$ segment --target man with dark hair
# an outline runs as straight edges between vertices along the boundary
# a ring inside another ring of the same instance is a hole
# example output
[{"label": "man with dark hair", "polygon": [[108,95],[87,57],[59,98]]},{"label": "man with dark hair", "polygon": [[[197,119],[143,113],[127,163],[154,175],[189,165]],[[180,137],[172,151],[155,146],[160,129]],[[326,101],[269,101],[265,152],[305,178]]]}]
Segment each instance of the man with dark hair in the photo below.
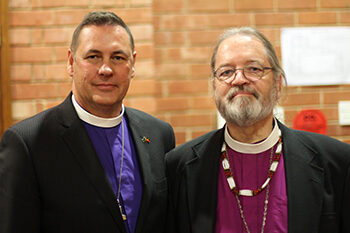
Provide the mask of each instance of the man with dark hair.
[{"label": "man with dark hair", "polygon": [[273,109],[279,99],[285,75],[271,44],[259,31],[253,28],[245,27],[229,29],[222,34],[212,56],[212,80],[216,105],[226,124],[222,129],[213,131],[178,147],[166,155],[166,163],[169,191],[169,198],[168,232],[187,233],[263,233],[281,232],[298,233],[350,233],[350,146],[344,143],[323,135],[290,129],[274,118]]},{"label": "man with dark hair", "polygon": [[167,189],[164,165],[164,155],[175,146],[174,132],[170,125],[143,112],[123,106],[123,101],[135,72],[134,67],[136,55],[132,34],[126,24],[115,13],[105,12],[93,12],[88,14],[74,32],[71,47],[68,52],[67,70],[72,79],[72,93],[59,105],[20,122],[8,129],[4,134],[0,144],[0,232],[5,233],[132,233],[165,232]]}]

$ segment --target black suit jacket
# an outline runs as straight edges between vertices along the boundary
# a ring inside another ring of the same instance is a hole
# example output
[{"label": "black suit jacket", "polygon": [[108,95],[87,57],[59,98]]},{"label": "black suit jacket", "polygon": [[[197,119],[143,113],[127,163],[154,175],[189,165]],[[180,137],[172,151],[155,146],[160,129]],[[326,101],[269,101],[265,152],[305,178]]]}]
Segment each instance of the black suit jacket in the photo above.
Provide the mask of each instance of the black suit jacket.
[{"label": "black suit jacket", "polygon": [[[338,141],[323,135],[289,129],[279,123],[280,128],[282,132],[288,202],[288,233],[350,233],[350,145]],[[224,130],[220,129],[209,133],[174,149],[166,155],[166,162],[169,190],[169,205],[168,232],[189,233],[213,233],[215,228],[217,195],[217,184],[220,161],[220,153],[224,137]]]},{"label": "black suit jacket", "polygon": [[[71,102],[71,95],[62,104],[23,121],[11,127],[4,133],[0,146],[0,233],[6,233],[127,233],[116,203],[116,198],[88,135]],[[131,108],[125,108],[125,114],[138,157],[139,165],[143,181],[143,194],[135,233],[164,232],[166,211],[167,193],[167,181],[165,176],[164,155],[175,146],[174,134],[170,125],[147,114]],[[143,135],[150,139],[149,143],[142,141]]]}]

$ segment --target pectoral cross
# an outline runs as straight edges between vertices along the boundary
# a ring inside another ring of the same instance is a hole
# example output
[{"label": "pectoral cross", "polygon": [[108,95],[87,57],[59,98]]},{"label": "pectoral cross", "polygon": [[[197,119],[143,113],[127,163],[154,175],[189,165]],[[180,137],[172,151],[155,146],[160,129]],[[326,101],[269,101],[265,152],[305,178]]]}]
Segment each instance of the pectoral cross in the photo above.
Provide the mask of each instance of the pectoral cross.
[{"label": "pectoral cross", "polygon": [[127,218],[126,214],[123,213],[123,210],[121,205],[119,201],[119,199],[117,199],[118,206],[120,211],[120,213],[124,222],[125,220],[126,222]]}]

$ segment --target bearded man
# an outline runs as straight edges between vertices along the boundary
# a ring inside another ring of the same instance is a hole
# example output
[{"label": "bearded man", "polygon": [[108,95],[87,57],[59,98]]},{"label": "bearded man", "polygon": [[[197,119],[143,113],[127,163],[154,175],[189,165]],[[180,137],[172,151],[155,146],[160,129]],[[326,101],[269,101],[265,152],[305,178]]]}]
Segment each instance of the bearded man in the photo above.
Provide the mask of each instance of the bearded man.
[{"label": "bearded man", "polygon": [[258,232],[321,233],[350,233],[350,146],[346,144],[326,136],[313,133],[289,129],[274,117],[273,110],[280,98],[285,76],[272,45],[263,34],[253,28],[246,27],[229,29],[222,34],[213,53],[211,65],[213,77],[212,82],[215,94],[215,100],[218,110],[227,123],[223,128],[211,132],[178,147],[166,155],[166,163],[169,191],[168,232],[189,233],[254,233]]}]

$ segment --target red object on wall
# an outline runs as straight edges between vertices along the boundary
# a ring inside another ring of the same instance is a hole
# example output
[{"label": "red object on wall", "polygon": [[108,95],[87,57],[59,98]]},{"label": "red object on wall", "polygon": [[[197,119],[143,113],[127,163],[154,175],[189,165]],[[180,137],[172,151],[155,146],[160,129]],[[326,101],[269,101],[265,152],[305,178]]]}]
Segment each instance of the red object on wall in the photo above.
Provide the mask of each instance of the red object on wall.
[{"label": "red object on wall", "polygon": [[293,128],[296,129],[301,130],[318,133],[322,134],[326,134],[327,126],[327,121],[323,113],[319,110],[312,109],[310,110],[303,110],[298,113],[295,117],[293,123]]}]

